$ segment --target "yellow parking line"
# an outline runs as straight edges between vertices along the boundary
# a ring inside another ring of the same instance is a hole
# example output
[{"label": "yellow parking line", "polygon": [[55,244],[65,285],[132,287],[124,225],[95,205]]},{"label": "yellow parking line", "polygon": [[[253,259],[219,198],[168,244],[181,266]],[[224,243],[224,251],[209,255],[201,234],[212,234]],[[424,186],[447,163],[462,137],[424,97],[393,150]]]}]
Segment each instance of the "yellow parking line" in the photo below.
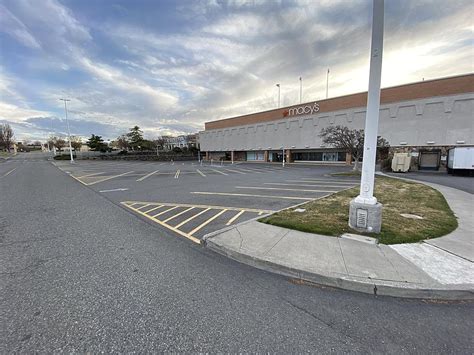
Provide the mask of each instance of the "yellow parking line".
[{"label": "yellow parking line", "polygon": [[122,204],[142,204],[147,203],[151,205],[169,206],[188,207],[202,208],[205,209],[207,208],[212,209],[221,209],[225,208],[229,210],[237,211],[244,210],[248,212],[253,212],[257,213],[261,212],[266,213],[272,213],[276,212],[272,210],[252,209],[253,208],[232,207],[225,206],[205,205],[188,204],[172,203],[154,202],[136,201],[123,201]]},{"label": "yellow parking line", "polygon": [[131,171],[121,174],[107,177],[101,180],[90,183],[85,183],[83,184],[90,186],[88,185],[93,185],[104,181],[119,177],[127,175],[133,173],[133,171]]},{"label": "yellow parking line", "polygon": [[158,214],[151,216],[154,218],[155,218],[161,215],[173,210],[178,208],[180,206],[176,206],[172,207],[163,211],[158,213]]},{"label": "yellow parking line", "polygon": [[146,204],[144,205],[135,209],[140,210],[146,207],[150,206],[150,204]]},{"label": "yellow parking line", "polygon": [[211,222],[227,211],[227,209],[224,209],[200,225],[198,226],[190,232],[189,233],[191,236],[198,231]]},{"label": "yellow parking line", "polygon": [[350,182],[345,181],[343,182],[331,180],[308,180],[304,179],[306,180],[284,180],[288,182],[305,183],[315,183],[322,184],[320,183],[332,184],[351,185],[357,184],[359,183],[358,181]]},{"label": "yellow parking line", "polygon": [[209,192],[190,192],[193,194],[211,195],[232,196],[253,197],[258,197],[276,199],[280,199],[301,200],[305,200],[309,201],[315,199],[313,198],[298,197],[284,196],[263,195],[248,194],[234,193]]},{"label": "yellow parking line", "polygon": [[178,179],[180,174],[180,170],[179,168],[176,172],[176,173],[174,177],[176,179]]},{"label": "yellow parking line", "polygon": [[211,170],[216,172],[220,174],[228,176],[229,175],[225,173],[215,169],[211,169]]},{"label": "yellow parking line", "polygon": [[148,215],[141,211],[134,209],[136,208],[130,208],[133,210],[143,216],[163,226],[168,229],[169,229],[182,236],[194,242],[194,243],[201,244],[201,240],[192,236],[173,227],[149,215]]},{"label": "yellow parking line", "polygon": [[195,170],[202,176],[205,177],[207,176],[198,169]]},{"label": "yellow parking line", "polygon": [[226,223],[227,226],[231,224],[246,211],[244,210],[243,210],[239,212]]},{"label": "yellow parking line", "polygon": [[160,171],[159,170],[155,170],[157,171],[154,171],[136,180],[137,182],[142,181],[156,173]]},{"label": "yellow parking line", "polygon": [[170,217],[163,221],[165,223],[185,213],[195,208],[193,207],[191,207],[177,214]]},{"label": "yellow parking line", "polygon": [[[146,214],[151,212],[162,207],[163,207],[163,205],[159,205],[151,209],[144,212],[145,214],[146,212]],[[150,205],[149,203],[148,205]]]},{"label": "yellow parking line", "polygon": [[292,189],[288,188],[270,187],[257,187],[235,186],[235,188],[240,189],[248,189],[263,190],[267,190],[286,191],[291,191],[310,192],[336,192],[339,190],[323,190],[303,189]]},{"label": "yellow parking line", "polygon": [[192,216],[175,226],[175,228],[178,228],[190,221],[202,214],[210,210],[210,208],[208,208]]},{"label": "yellow parking line", "polygon": [[232,172],[235,172],[241,174],[247,174],[245,172],[237,171],[239,170],[228,169],[224,169],[224,170]]}]

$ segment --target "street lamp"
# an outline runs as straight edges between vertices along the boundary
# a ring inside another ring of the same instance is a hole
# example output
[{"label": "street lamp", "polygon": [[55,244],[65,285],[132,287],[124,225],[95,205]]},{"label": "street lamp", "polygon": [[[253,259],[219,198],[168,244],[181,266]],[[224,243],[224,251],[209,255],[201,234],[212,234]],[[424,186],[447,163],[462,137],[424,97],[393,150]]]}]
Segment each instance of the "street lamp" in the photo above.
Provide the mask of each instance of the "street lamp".
[{"label": "street lamp", "polygon": [[349,225],[354,229],[365,232],[372,232],[379,233],[381,228],[381,222],[382,206],[373,195],[374,185],[375,165],[377,145],[377,137],[379,116],[381,75],[383,47],[384,11],[384,0],[373,0],[373,7],[372,34],[369,82],[367,106],[364,139],[363,161],[360,188],[360,194],[350,202],[350,208]]},{"label": "street lamp", "polygon": [[330,71],[328,67],[327,71],[327,75],[326,86],[326,99],[328,99],[328,89],[329,77],[329,73]]},{"label": "street lamp", "polygon": [[280,84],[276,84],[276,85],[278,88],[278,108],[280,108],[280,91],[281,87],[280,89]]},{"label": "street lamp", "polygon": [[302,78],[300,75],[299,79],[300,83],[300,105],[302,102]]},{"label": "street lamp", "polygon": [[71,139],[70,128],[68,120],[67,107],[67,102],[72,100],[68,99],[62,98],[58,100],[60,100],[64,102],[65,112],[66,120],[68,131],[68,135],[70,154],[70,160],[72,164],[74,162],[72,150]]}]

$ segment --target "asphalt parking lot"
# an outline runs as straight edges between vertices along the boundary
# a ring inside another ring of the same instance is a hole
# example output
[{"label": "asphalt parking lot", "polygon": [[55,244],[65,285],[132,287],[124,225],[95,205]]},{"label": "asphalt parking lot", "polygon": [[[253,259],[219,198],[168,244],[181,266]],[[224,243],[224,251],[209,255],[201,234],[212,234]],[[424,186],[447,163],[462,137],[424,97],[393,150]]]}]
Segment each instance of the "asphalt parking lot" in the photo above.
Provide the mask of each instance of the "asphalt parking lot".
[{"label": "asphalt parking lot", "polygon": [[242,222],[255,218],[357,185],[358,179],[351,177],[337,177],[328,175],[333,172],[349,170],[349,167],[331,166],[285,165],[257,163],[216,164],[193,162],[83,161],[76,161],[73,165],[68,161],[55,161],[53,164],[79,182],[139,217],[154,224],[159,228],[165,228],[196,243],[200,242],[205,235]]}]

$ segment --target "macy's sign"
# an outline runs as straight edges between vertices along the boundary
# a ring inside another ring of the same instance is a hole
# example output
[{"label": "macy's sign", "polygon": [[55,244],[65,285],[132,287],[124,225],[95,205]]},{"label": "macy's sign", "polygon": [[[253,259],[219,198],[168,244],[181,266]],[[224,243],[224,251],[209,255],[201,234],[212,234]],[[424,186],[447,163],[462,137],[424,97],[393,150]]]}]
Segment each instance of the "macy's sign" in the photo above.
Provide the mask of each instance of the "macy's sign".
[{"label": "macy's sign", "polygon": [[307,105],[295,107],[289,109],[284,111],[283,113],[284,117],[290,116],[303,115],[313,114],[319,112],[320,108],[318,103],[315,102],[313,105]]}]

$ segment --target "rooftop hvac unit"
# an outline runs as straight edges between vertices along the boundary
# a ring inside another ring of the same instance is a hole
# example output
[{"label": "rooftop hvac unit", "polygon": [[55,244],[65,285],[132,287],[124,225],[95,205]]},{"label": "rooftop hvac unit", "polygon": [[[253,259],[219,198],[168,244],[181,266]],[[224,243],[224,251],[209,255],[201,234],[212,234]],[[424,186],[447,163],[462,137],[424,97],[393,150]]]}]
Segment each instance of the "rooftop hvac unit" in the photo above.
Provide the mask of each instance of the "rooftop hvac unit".
[{"label": "rooftop hvac unit", "polygon": [[391,167],[393,172],[406,172],[409,170],[410,166],[411,158],[411,154],[409,153],[395,153],[393,158]]}]

